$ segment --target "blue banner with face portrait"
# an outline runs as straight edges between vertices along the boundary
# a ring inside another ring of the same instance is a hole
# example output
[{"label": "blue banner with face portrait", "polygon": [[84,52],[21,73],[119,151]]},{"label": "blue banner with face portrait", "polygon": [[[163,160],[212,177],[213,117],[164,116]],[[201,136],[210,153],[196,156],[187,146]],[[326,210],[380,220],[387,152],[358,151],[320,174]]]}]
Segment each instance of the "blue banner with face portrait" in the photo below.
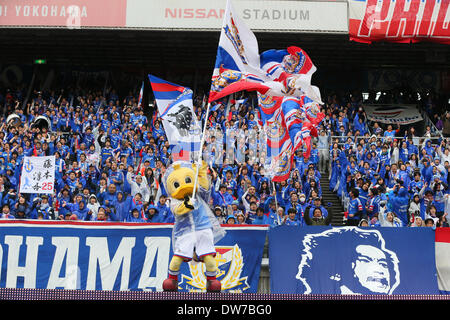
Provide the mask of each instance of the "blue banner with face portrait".
[{"label": "blue banner with face portrait", "polygon": [[[172,254],[172,224],[129,223],[75,222],[4,220],[0,222],[0,288],[64,289],[99,290],[162,291],[162,284],[168,275],[168,268]],[[267,226],[224,226],[226,233],[225,237],[215,244],[218,270],[217,279],[222,283],[222,292],[236,292],[257,293],[262,256],[267,233]],[[179,279],[179,291],[198,292],[206,291],[205,263],[192,262],[182,264]]]},{"label": "blue banner with face portrait", "polygon": [[288,226],[280,226],[269,230],[269,245],[271,293],[328,294],[439,294],[435,260],[435,234],[431,228],[371,228],[349,227],[310,227],[300,228]]}]

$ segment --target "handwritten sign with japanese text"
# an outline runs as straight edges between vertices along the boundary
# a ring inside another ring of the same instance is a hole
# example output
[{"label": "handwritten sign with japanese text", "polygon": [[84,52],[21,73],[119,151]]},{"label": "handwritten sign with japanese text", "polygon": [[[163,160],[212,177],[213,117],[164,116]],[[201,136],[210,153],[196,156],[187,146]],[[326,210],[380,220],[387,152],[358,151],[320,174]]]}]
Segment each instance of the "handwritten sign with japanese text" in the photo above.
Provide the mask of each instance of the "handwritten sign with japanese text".
[{"label": "handwritten sign with japanese text", "polygon": [[24,157],[24,161],[21,174],[20,183],[20,193],[29,193],[48,194],[52,194],[54,190],[55,178],[55,156],[44,156],[40,157],[34,156],[32,157]]}]

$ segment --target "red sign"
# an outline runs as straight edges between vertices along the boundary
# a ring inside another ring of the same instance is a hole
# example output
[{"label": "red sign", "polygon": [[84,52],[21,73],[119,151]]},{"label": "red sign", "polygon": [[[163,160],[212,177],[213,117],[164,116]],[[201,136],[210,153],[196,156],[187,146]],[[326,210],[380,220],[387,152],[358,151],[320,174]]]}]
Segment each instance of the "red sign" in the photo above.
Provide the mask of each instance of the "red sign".
[{"label": "red sign", "polygon": [[126,23],[126,10],[127,0],[23,0],[0,0],[0,26],[54,26],[71,28],[73,29],[83,27],[124,27]]},{"label": "red sign", "polygon": [[450,0],[365,0],[361,1],[355,0],[349,0],[349,30],[350,40],[361,42],[370,43],[374,41],[383,41],[407,43],[412,42],[429,41],[450,44]]}]

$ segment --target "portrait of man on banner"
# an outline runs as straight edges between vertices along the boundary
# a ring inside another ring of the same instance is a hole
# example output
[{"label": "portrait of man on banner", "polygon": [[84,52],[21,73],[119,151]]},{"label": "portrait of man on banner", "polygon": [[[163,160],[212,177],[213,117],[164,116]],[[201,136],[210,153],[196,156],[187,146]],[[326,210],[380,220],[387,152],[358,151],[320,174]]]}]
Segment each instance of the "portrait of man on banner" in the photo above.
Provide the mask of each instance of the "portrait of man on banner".
[{"label": "portrait of man on banner", "polygon": [[[353,227],[343,227],[330,229],[318,234],[308,234],[303,241],[303,248],[301,260],[296,277],[299,281],[298,286],[303,288],[302,292],[306,294],[323,291],[323,287],[335,289],[328,291],[340,294],[393,294],[400,282],[399,260],[396,253],[388,249],[381,233],[377,230],[370,230]],[[337,243],[343,242],[354,244],[346,247],[345,253],[341,250],[329,250]],[[319,274],[321,281],[314,281]],[[315,288],[313,284],[320,284],[320,288]]]}]

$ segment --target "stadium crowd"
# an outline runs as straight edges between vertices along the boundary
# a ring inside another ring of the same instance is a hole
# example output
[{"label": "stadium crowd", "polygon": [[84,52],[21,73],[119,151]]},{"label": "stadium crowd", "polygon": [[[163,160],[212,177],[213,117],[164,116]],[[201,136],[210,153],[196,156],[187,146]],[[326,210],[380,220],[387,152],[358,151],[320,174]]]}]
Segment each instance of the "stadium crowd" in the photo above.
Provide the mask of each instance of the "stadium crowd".
[{"label": "stadium crowd", "polygon": [[[331,189],[339,195],[347,211],[346,220],[347,225],[376,226],[419,226],[448,227],[450,152],[450,140],[440,136],[440,132],[429,126],[424,134],[425,138],[417,137],[413,126],[403,131],[396,127],[370,123],[366,120],[360,95],[339,95],[329,94],[322,109],[326,116],[318,126],[319,137],[313,140],[311,156],[305,159],[300,148],[294,156],[295,167],[288,180],[272,183],[266,172],[263,161],[254,161],[265,154],[254,154],[253,141],[245,134],[254,129],[260,132],[254,96],[250,95],[236,99],[229,107],[227,99],[213,106],[207,120],[209,132],[203,151],[205,155],[221,161],[209,162],[212,186],[210,206],[221,223],[306,226],[304,225],[330,225],[333,212],[322,201],[321,175],[328,175]],[[172,147],[168,142],[161,122],[156,113],[147,114],[138,104],[136,94],[120,98],[113,89],[104,96],[101,91],[87,90],[70,97],[70,92],[63,95],[54,91],[34,92],[23,108],[24,90],[9,89],[0,93],[0,105],[4,106],[0,132],[0,201],[3,219],[34,219],[168,223],[175,221],[168,204],[168,198],[161,186],[161,178],[172,158]],[[19,194],[19,186],[23,156],[56,155],[55,192],[49,195]],[[444,134],[450,131],[450,112],[441,117],[428,102],[426,110]],[[203,125],[205,112],[202,94],[194,97],[194,111]],[[230,144],[227,135],[230,131],[243,132],[243,144]],[[51,128],[35,126],[34,121],[38,115],[46,115],[50,121]],[[7,116],[15,112],[22,120],[16,126],[6,123]],[[233,150],[233,161],[226,161],[227,150]],[[264,144],[260,136],[255,136],[256,143]]]}]

